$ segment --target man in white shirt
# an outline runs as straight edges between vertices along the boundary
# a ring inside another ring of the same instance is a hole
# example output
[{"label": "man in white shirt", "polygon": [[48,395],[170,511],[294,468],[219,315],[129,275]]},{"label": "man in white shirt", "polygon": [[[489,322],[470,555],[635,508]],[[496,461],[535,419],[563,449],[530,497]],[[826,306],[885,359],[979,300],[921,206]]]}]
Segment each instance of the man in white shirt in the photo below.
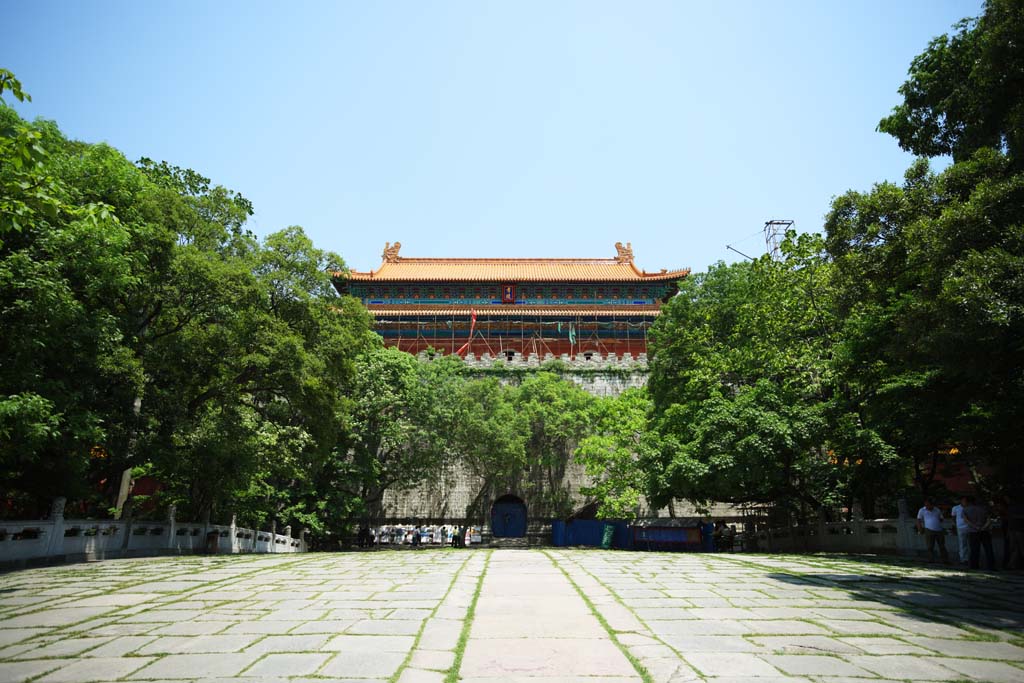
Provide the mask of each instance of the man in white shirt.
[{"label": "man in white shirt", "polygon": [[969,539],[970,527],[964,515],[964,511],[967,506],[967,496],[962,496],[958,505],[954,506],[951,511],[951,516],[955,519],[959,554],[959,560],[961,564],[968,564],[970,553]]},{"label": "man in white shirt", "polygon": [[943,517],[940,509],[936,507],[930,498],[926,498],[923,506],[919,511],[917,517],[917,528],[924,533],[930,561],[935,561],[934,548],[937,544],[944,564],[949,562],[944,539],[945,533],[942,524]]}]

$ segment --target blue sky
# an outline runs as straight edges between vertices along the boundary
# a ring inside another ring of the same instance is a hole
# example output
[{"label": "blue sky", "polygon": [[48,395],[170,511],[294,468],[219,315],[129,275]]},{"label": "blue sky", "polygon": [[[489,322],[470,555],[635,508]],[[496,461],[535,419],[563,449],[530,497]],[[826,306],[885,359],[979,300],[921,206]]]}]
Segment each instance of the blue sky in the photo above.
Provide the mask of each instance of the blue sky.
[{"label": "blue sky", "polygon": [[13,70],[34,98],[21,114],[55,119],[70,137],[114,145],[132,159],[147,156],[196,170],[250,198],[257,208],[249,228],[261,235],[295,224],[303,226],[319,247],[339,252],[353,269],[376,268],[385,241],[402,241],[404,256],[612,257],[615,241],[632,242],[638,265],[651,271],[739,259],[725,244],[756,255],[764,250],[759,230],[768,218],[791,218],[802,231],[819,231],[832,196],[900,177],[912,158],[874,127],[895,104],[912,57],[960,18],[980,14],[981,2],[943,0],[772,2],[399,2],[379,3],[34,1],[4,2],[0,66]]}]

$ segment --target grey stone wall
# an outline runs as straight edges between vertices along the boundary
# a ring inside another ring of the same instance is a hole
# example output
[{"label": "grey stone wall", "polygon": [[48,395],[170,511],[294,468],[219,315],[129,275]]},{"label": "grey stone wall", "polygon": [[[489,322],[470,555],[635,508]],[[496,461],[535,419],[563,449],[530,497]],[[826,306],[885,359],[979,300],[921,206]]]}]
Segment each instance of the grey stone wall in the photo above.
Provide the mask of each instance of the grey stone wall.
[{"label": "grey stone wall", "polygon": [[[514,481],[501,482],[485,490],[485,481],[464,465],[457,462],[433,475],[412,490],[388,492],[383,500],[385,522],[396,523],[412,522],[463,523],[487,526],[491,504],[497,498],[510,493],[525,501],[531,525],[542,524],[553,518],[563,518],[589,503],[579,490],[590,482],[582,466],[568,456],[551,471],[536,464]],[[627,389],[646,385],[648,370],[646,353],[636,357],[593,354],[572,359],[567,356],[539,358],[535,355],[493,358],[486,354],[480,357],[469,354],[465,360],[467,366],[479,371],[481,377],[495,372],[504,382],[517,383],[549,361],[557,360],[556,368],[564,378],[577,384],[589,393],[602,397],[617,396]],[[689,517],[697,516],[697,510],[689,503],[678,501],[671,508],[653,509],[643,503],[641,516],[666,516]],[[715,518],[735,518],[739,514],[729,506],[718,505],[711,510]],[[424,352],[418,357],[425,362],[431,361]]]}]

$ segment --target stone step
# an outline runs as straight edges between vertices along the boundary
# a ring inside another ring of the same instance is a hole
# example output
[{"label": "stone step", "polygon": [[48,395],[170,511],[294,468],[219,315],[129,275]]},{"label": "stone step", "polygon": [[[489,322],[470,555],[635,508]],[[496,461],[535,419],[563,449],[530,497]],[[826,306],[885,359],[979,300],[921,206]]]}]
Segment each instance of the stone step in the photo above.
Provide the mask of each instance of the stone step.
[{"label": "stone step", "polygon": [[509,537],[498,537],[490,539],[489,547],[494,548],[526,548],[530,547],[529,539],[525,537],[507,538]]}]

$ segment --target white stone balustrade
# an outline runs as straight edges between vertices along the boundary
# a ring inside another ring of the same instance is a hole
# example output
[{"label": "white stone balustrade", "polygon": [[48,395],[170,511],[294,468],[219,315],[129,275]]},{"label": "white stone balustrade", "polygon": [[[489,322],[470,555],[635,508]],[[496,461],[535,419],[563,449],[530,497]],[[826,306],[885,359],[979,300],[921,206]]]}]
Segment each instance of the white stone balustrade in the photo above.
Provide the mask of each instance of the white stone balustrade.
[{"label": "white stone balustrade", "polygon": [[[759,531],[755,534],[757,550],[764,552],[801,552],[864,553],[912,556],[925,556],[927,552],[924,536],[916,533],[915,519],[909,515],[897,518],[866,520],[853,520],[849,522],[820,522],[816,524],[773,528]],[[952,523],[947,520],[946,548],[952,561],[957,557],[956,537],[952,533]],[[996,557],[1002,558],[1002,534],[994,531],[992,539]],[[748,536],[745,550],[751,550],[753,543]]]},{"label": "white stone balustrade", "polygon": [[47,558],[59,558],[89,560],[128,556],[179,554],[208,551],[207,534],[216,533],[215,552],[219,554],[260,553],[290,553],[307,552],[306,538],[291,538],[289,526],[281,534],[238,527],[232,522],[228,525],[177,522],[172,506],[165,521],[65,519],[64,514],[64,499],[55,500],[49,520],[0,520],[0,565]]}]

